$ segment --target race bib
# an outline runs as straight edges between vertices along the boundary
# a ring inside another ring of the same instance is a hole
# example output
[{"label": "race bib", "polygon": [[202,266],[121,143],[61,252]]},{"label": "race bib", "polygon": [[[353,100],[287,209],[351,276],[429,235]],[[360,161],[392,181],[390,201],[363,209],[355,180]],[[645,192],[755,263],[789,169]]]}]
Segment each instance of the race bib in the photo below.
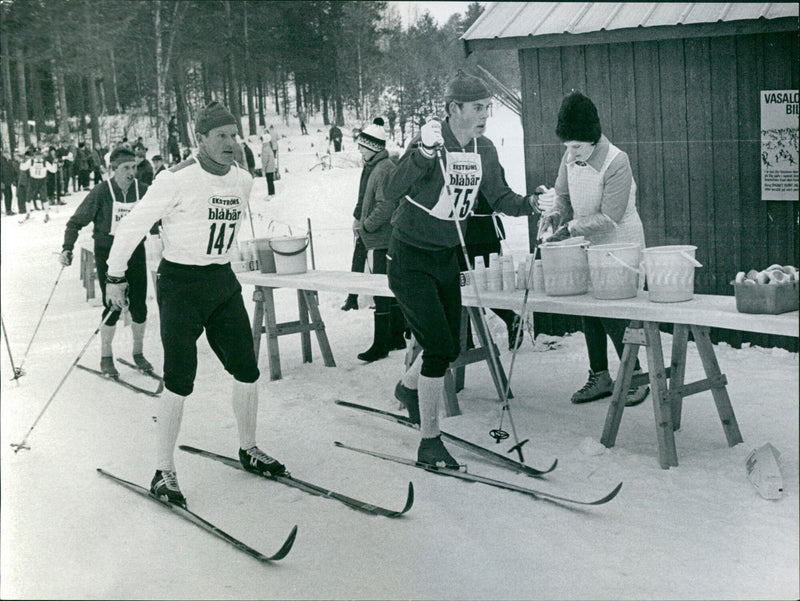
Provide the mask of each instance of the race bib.
[{"label": "race bib", "polygon": [[36,179],[41,179],[45,178],[46,174],[46,169],[43,163],[33,162],[30,168],[30,176]]},{"label": "race bib", "polygon": [[482,167],[481,156],[476,152],[448,152],[446,156],[445,179],[446,185],[442,188],[437,204],[428,212],[434,217],[444,220],[464,220],[471,214],[476,202],[478,191],[482,177]]},{"label": "race bib", "polygon": [[237,196],[229,196],[215,195],[209,198],[207,210],[208,220],[208,233],[206,254],[210,256],[218,256],[228,253],[236,237],[236,229],[243,213],[243,200]]},{"label": "race bib", "polygon": [[116,230],[119,223],[124,217],[128,215],[136,204],[137,203],[124,203],[115,201],[113,202],[112,217],[112,221],[110,231],[111,236],[115,235]]}]

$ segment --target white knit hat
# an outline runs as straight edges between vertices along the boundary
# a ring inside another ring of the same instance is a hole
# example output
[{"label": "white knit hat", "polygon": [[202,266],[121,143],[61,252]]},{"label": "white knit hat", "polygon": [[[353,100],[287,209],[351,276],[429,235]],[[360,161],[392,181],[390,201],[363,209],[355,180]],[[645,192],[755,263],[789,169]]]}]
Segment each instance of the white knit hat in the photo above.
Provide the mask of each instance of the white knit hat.
[{"label": "white knit hat", "polygon": [[386,141],[386,136],[384,128],[375,124],[370,124],[361,131],[358,136],[357,141],[358,144],[376,152],[379,152],[385,149]]}]

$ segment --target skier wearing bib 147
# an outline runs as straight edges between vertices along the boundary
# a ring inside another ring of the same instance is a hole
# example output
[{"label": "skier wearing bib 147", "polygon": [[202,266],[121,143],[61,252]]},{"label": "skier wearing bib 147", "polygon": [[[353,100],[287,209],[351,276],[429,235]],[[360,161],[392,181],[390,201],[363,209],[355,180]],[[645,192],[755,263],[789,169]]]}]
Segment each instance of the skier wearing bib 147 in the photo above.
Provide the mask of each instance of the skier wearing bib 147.
[{"label": "skier wearing bib 147", "polygon": [[[421,437],[417,460],[422,463],[457,468],[458,464],[442,444],[438,422],[439,401],[443,392],[444,376],[449,365],[459,355],[461,302],[458,256],[462,251],[454,219],[458,219],[462,232],[481,191],[494,211],[513,216],[528,215],[538,212],[537,195],[523,197],[513,192],[504,181],[496,149],[490,140],[483,135],[491,108],[491,94],[483,81],[460,71],[448,84],[445,95],[446,120],[426,122],[399,162],[385,189],[386,198],[400,199],[392,220],[393,231],[387,256],[389,284],[416,339],[422,347],[421,360],[415,360],[395,388],[395,396],[408,408],[411,419],[420,423]],[[447,173],[447,187],[439,164],[441,160]]]},{"label": "skier wearing bib 147", "polygon": [[158,268],[157,295],[161,321],[161,336],[164,353],[164,392],[158,400],[157,417],[157,464],[150,491],[156,496],[181,505],[186,504],[175,474],[174,450],[179,432],[185,398],[192,393],[197,369],[197,340],[204,330],[211,348],[234,379],[232,401],[240,442],[239,459],[246,470],[281,474],[286,467],[256,447],[256,433],[258,402],[257,381],[260,375],[253,347],[249,318],[244,305],[240,285],[230,265],[230,248],[236,248],[236,239],[251,192],[253,179],[247,169],[234,161],[234,152],[238,148],[236,118],[220,103],[212,102],[198,116],[196,127],[199,144],[198,154],[161,173],[151,186],[147,195],[118,228],[108,262],[108,298],[118,306],[126,304],[125,269],[132,251],[145,232],[160,219],[162,224],[163,258]]}]

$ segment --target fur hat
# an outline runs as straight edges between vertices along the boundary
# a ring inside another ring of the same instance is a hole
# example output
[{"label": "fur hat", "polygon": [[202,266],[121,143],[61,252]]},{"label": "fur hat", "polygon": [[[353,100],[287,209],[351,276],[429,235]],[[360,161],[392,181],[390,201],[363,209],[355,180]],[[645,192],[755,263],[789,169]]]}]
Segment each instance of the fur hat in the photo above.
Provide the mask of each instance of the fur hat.
[{"label": "fur hat", "polygon": [[562,141],[575,141],[597,143],[602,134],[601,126],[596,107],[590,99],[579,92],[572,92],[564,98],[558,116],[556,134]]},{"label": "fur hat", "polygon": [[470,75],[459,69],[454,78],[448,82],[445,93],[445,102],[448,106],[452,102],[470,102],[491,97],[492,95],[488,88],[482,79]]},{"label": "fur hat", "polygon": [[123,146],[121,146],[113,150],[110,155],[109,160],[112,168],[116,169],[121,163],[138,160],[134,152]]},{"label": "fur hat", "polygon": [[199,133],[204,135],[214,128],[226,125],[236,125],[236,120],[234,116],[228,109],[218,102],[215,101],[210,103],[200,111],[197,120],[195,130]]},{"label": "fur hat", "polygon": [[358,135],[357,140],[358,144],[376,152],[379,152],[385,149],[386,141],[386,135],[383,127],[373,123],[364,128]]}]

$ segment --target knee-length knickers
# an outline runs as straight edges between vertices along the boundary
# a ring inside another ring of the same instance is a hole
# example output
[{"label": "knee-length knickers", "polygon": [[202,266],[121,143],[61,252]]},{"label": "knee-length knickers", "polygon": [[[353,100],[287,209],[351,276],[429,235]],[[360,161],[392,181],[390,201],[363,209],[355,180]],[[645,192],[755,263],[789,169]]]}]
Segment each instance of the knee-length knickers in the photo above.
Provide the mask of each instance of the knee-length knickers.
[{"label": "knee-length knickers", "polygon": [[406,244],[393,237],[390,242],[387,258],[387,269],[389,285],[397,300],[413,334],[423,349],[421,374],[427,377],[443,377],[450,363],[458,357],[460,348],[461,291],[459,281],[460,274],[457,259],[458,247],[439,250],[426,250]]},{"label": "knee-length knickers", "polygon": [[240,285],[229,264],[199,266],[178,264],[163,259],[159,265],[157,290],[164,358],[164,382],[167,389],[181,396],[187,396],[192,393],[197,367],[197,353],[196,342],[204,330],[210,346],[228,372],[238,381],[248,383],[257,381],[259,374],[248,316],[243,302]]}]

